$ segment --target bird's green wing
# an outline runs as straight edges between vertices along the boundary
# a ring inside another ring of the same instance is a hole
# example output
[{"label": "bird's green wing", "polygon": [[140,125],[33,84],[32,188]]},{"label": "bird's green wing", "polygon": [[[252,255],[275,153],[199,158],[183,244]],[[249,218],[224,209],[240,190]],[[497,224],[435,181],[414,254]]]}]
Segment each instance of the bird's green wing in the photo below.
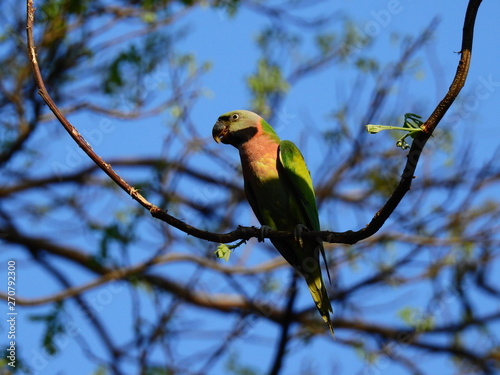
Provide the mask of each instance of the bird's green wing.
[{"label": "bird's green wing", "polygon": [[[320,227],[315,195],[311,176],[304,159],[299,149],[291,142],[284,140],[280,142],[279,151],[279,158],[287,179],[295,197],[295,201],[299,204],[302,211],[307,222],[303,223],[311,230],[316,231],[320,231]],[[327,264],[324,249],[320,241],[320,249],[322,257],[326,266]],[[326,267],[328,278],[331,282],[328,266]]]},{"label": "bird's green wing", "polygon": [[311,230],[315,231],[319,231],[320,227],[315,195],[312,180],[308,169],[301,153],[297,147],[291,141],[280,141],[279,150],[279,158],[287,179],[292,189],[297,202],[298,202],[307,222],[303,223]]}]

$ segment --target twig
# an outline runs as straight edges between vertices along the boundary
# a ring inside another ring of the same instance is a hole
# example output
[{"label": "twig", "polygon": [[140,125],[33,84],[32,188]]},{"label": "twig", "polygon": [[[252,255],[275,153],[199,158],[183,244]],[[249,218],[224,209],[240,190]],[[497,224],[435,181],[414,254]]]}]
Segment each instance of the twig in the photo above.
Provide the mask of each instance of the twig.
[{"label": "twig", "polygon": [[[328,231],[303,233],[304,237],[312,236],[322,238],[324,242],[353,244],[371,236],[379,230],[395,209],[410,188],[416,167],[422,151],[428,139],[459,93],[465,82],[470,64],[472,47],[474,23],[481,0],[470,0],[467,10],[464,24],[461,57],[456,74],[447,94],[424,124],[423,131],[413,141],[401,179],[398,186],[386,203],[374,216],[367,226],[358,231],[332,232]],[[239,227],[234,231],[222,234],[205,231],[192,226],[170,215],[165,211],[146,200],[139,192],[125,181],[98,155],[94,152],[89,144],[73,125],[68,121],[53,101],[45,87],[36,56],[33,32],[35,9],[32,0],[27,0],[27,36],[28,52],[34,76],[40,95],[62,125],[79,146],[111,179],[136,201],[151,212],[152,216],[192,236],[205,240],[222,243],[227,243],[261,236],[259,229],[254,227]],[[279,231],[270,231],[265,238],[291,237],[294,233]]]}]

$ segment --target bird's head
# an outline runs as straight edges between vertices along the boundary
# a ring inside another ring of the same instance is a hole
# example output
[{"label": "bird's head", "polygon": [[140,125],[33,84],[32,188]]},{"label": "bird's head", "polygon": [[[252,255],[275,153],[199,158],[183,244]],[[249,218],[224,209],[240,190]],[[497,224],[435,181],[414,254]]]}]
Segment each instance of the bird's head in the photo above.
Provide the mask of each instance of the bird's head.
[{"label": "bird's head", "polygon": [[219,117],[212,130],[212,135],[215,141],[218,143],[230,144],[237,148],[242,144],[249,140],[253,137],[262,129],[261,124],[261,117],[253,112],[245,110],[236,110],[224,114]]}]

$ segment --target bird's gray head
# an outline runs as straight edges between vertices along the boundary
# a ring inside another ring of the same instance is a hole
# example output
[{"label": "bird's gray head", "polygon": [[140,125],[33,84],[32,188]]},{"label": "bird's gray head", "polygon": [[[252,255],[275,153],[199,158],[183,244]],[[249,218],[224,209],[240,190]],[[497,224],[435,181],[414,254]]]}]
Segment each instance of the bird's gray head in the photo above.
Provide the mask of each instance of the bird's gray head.
[{"label": "bird's gray head", "polygon": [[250,139],[262,129],[261,124],[261,117],[253,112],[245,110],[237,110],[235,111],[227,112],[219,117],[212,130],[212,135],[215,141],[218,143],[230,144],[237,148]]}]

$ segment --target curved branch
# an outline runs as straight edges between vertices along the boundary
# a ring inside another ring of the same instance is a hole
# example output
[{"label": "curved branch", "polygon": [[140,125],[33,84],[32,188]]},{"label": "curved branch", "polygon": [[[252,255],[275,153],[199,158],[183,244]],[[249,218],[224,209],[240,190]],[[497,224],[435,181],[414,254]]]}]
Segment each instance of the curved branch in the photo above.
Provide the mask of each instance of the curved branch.
[{"label": "curved branch", "polygon": [[473,38],[474,25],[477,12],[482,0],[470,0],[466,13],[463,30],[463,35],[461,55],[456,74],[448,91],[444,98],[437,106],[431,115],[422,126],[423,131],[415,138],[410,149],[400,182],[391,196],[384,206],[378,211],[366,227],[351,234],[355,238],[364,239],[376,233],[382,226],[398,205],[407,192],[410,190],[415,171],[423,148],[442,118],[458,95],[465,83],[470,64]]},{"label": "curved branch", "polygon": [[[353,244],[373,235],[379,230],[401,201],[410,188],[416,167],[423,149],[430,136],[459,93],[465,82],[470,64],[472,47],[474,23],[481,0],[470,0],[467,10],[464,24],[461,57],[455,77],[446,95],[422,127],[423,131],[413,141],[401,179],[398,186],[385,204],[374,216],[367,226],[357,231],[333,232],[328,231],[304,233],[304,236],[312,236],[321,238],[324,242]],[[87,155],[121,188],[135,200],[145,208],[149,210],[152,216],[188,234],[204,240],[215,242],[227,243],[239,240],[247,240],[253,237],[259,237],[260,233],[258,228],[250,227],[239,227],[234,231],[224,234],[214,233],[196,228],[173,216],[146,200],[141,194],[118,175],[109,164],[93,151],[90,145],[78,131],[66,118],[54,102],[45,87],[36,56],[33,34],[33,30],[35,9],[32,0],[27,0],[27,36],[28,52],[35,80],[39,88],[39,93],[45,102],[72,138]],[[292,232],[271,231],[265,238],[288,237],[294,236]]]},{"label": "curved branch", "polygon": [[461,58],[459,62],[455,76],[446,95],[433,112],[428,119],[422,126],[422,130],[430,136],[438,124],[452,104],[465,84],[469,69],[471,60],[471,56],[473,41],[474,26],[478,10],[482,0],[470,0],[468,6],[466,13],[463,30],[461,53]]}]

